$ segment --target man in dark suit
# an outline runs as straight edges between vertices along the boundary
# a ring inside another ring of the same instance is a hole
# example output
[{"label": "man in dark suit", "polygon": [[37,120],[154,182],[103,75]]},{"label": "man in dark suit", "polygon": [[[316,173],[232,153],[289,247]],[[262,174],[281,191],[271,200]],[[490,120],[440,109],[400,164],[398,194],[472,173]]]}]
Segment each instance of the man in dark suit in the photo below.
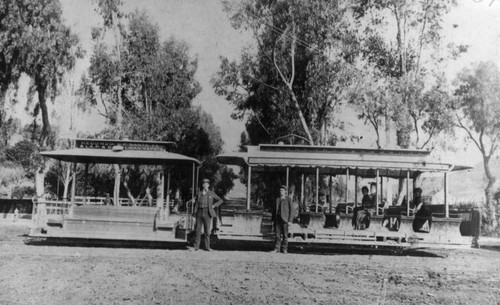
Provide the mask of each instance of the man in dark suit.
[{"label": "man in dark suit", "polygon": [[276,236],[275,250],[272,252],[279,253],[281,248],[283,253],[287,253],[288,239],[288,226],[292,221],[293,216],[292,209],[292,204],[291,200],[287,195],[286,186],[280,186],[280,197],[276,199],[276,202],[273,211],[273,218]]},{"label": "man in dark suit", "polygon": [[221,205],[223,201],[220,197],[216,195],[213,191],[209,190],[210,184],[209,179],[203,179],[203,188],[196,198],[193,212],[195,216],[196,220],[196,232],[195,245],[194,250],[198,250],[200,245],[201,239],[201,231],[203,226],[205,238],[205,248],[207,251],[211,251],[210,244],[210,226],[213,217],[216,217],[216,213],[214,209]]}]

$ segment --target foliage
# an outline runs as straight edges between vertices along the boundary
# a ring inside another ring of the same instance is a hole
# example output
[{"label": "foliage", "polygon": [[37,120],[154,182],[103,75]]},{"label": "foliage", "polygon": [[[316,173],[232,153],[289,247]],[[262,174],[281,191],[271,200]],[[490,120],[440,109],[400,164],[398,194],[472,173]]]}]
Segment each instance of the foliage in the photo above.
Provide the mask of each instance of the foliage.
[{"label": "foliage", "polygon": [[10,85],[16,85],[21,75],[21,71],[22,59],[21,61],[22,43],[21,38],[19,33],[22,33],[23,25],[20,21],[21,17],[22,11],[16,8],[20,4],[16,1],[2,1],[0,4],[0,84],[0,128],[5,129],[4,124],[6,124],[5,104],[6,94]]},{"label": "foliage", "polygon": [[38,145],[30,141],[23,140],[17,143],[12,147],[5,149],[5,156],[6,160],[22,166],[25,171],[27,177],[30,179],[34,178],[35,171],[40,165],[41,161],[41,157],[39,154],[40,149]]},{"label": "foliage", "polygon": [[10,194],[10,198],[21,198],[25,195],[30,195],[33,188],[35,172],[41,160],[38,154],[39,149],[37,145],[27,141],[22,141],[13,146],[8,146],[0,149],[0,192]]},{"label": "foliage", "polygon": [[345,8],[342,3],[327,1],[273,1],[249,0],[236,5],[227,1],[226,8],[235,29],[246,30],[252,33],[257,45],[257,51],[246,50],[242,53],[239,62],[221,58],[220,69],[211,81],[217,94],[224,96],[234,107],[233,118],[247,118],[246,126],[251,143],[274,142],[285,140],[292,142],[324,145],[337,141],[331,129],[339,125],[333,115],[339,110],[343,88],[348,79],[348,62],[351,58],[350,32],[343,14]]},{"label": "foliage", "polygon": [[[171,38],[162,44],[159,39],[158,26],[150,22],[145,12],[136,11],[129,16],[128,31],[123,30],[120,51],[119,62],[117,58],[116,49],[108,47],[102,40],[102,36],[96,36],[96,45],[92,55],[88,81],[86,78],[79,92],[86,97],[87,102],[96,107],[99,101],[104,108],[102,114],[112,126],[117,124],[118,94],[123,101],[124,125],[143,121],[147,126],[143,129],[148,130],[156,123],[152,116],[171,115],[167,112],[190,107],[192,99],[201,91],[198,82],[193,78],[197,68],[197,61],[188,55],[188,48],[185,43]],[[125,132],[124,136],[134,136]]]},{"label": "foliage", "polygon": [[8,146],[9,141],[12,137],[13,136],[19,132],[21,124],[20,120],[16,118],[10,117],[7,120],[5,116],[4,119],[1,123],[0,126],[0,148]]},{"label": "foliage", "polygon": [[[438,134],[451,131],[451,119],[446,109],[449,99],[443,76],[439,74],[439,65],[447,59],[454,59],[467,50],[467,46],[449,45],[449,53],[443,57],[440,53],[441,41],[441,27],[443,16],[450,11],[454,1],[403,1],[387,0],[367,1],[359,0],[352,6],[357,23],[361,63],[357,68],[358,81],[352,86],[350,100],[362,118],[373,126],[377,134],[377,145],[381,148],[380,129],[385,126],[387,146],[390,142],[392,128],[396,131],[397,145],[404,148],[412,146],[416,148],[425,148]],[[378,92],[379,88],[385,91],[382,93]],[[396,29],[395,33],[389,29]],[[369,83],[368,88],[363,85]]]},{"label": "foliage", "polygon": [[43,147],[52,135],[49,119],[49,113],[46,100],[49,98],[53,100],[57,94],[58,86],[65,72],[74,66],[76,58],[83,56],[78,44],[78,39],[63,22],[61,5],[58,0],[45,0],[41,1],[25,0],[14,0],[1,4],[0,9],[2,24],[1,52],[2,60],[5,64],[2,76],[2,85],[15,82],[22,71],[31,77],[32,82],[31,86],[38,94],[38,101],[33,114],[36,118],[41,112],[43,126],[39,140]]},{"label": "foliage", "polygon": [[14,199],[22,199],[26,197],[27,198],[31,198],[36,195],[35,189],[33,186],[29,186],[23,185],[25,186],[15,186],[12,192],[12,193],[11,197]]},{"label": "foliage", "polygon": [[483,158],[483,164],[488,182],[485,189],[487,224],[492,231],[499,225],[496,219],[497,209],[493,196],[495,184],[497,178],[496,173],[491,172],[490,162],[494,157],[499,155],[500,139],[500,71],[494,62],[479,62],[471,69],[466,68],[458,74],[455,83],[456,88],[454,106],[456,110],[455,122],[458,128],[462,129],[467,133],[469,140],[471,140],[481,153]]},{"label": "foliage", "polygon": [[[230,176],[210,157],[221,152],[223,144],[219,129],[214,125],[211,116],[197,107],[192,107],[192,101],[202,89],[195,79],[197,67],[197,59],[189,54],[189,49],[186,43],[172,37],[161,43],[158,25],[151,22],[146,12],[137,10],[128,15],[117,15],[120,10],[119,6],[114,8],[111,17],[115,18],[102,28],[95,28],[93,34],[95,45],[91,59],[91,65],[89,69],[89,76],[84,78],[79,93],[86,104],[97,108],[106,119],[110,127],[101,133],[100,137],[111,138],[126,137],[132,139],[167,141],[172,141],[177,143],[176,152],[204,161],[199,175],[211,174],[226,179]],[[149,169],[145,170],[133,167],[123,167],[121,180],[126,183],[128,189],[135,198],[144,192],[144,185],[149,184],[153,189],[158,184],[155,182],[157,169]],[[182,189],[191,189],[191,169],[175,168],[176,178],[181,179]],[[119,26],[119,30],[113,33],[121,38],[115,40],[115,46],[107,45],[105,38],[107,26]],[[128,22],[124,27],[121,18],[126,18]],[[120,123],[119,116],[123,112],[123,118]],[[137,185],[132,181],[139,181],[141,185]],[[119,129],[120,125],[128,128]]]}]

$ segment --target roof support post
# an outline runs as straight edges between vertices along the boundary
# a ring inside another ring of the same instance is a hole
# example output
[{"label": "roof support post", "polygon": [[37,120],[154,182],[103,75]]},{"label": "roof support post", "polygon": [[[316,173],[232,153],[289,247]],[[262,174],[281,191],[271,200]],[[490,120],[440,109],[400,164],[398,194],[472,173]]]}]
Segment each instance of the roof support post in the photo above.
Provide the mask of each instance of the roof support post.
[{"label": "roof support post", "polygon": [[192,170],[192,191],[191,193],[192,197],[190,198],[194,198],[195,196],[195,192],[196,184],[195,179],[196,167],[195,163],[193,163]]},{"label": "roof support post", "polygon": [[121,169],[119,164],[115,164],[113,165],[115,174],[114,182],[113,200],[115,204],[115,206],[121,206],[120,198],[120,194],[121,174]]},{"label": "roof support post", "polygon": [[445,172],[444,175],[444,195],[445,213],[445,218],[449,218],[449,212],[448,187],[449,180],[448,179],[448,172]]},{"label": "roof support post", "polygon": [[251,192],[251,182],[252,168],[249,164],[248,169],[247,186],[247,201],[246,203],[247,207],[247,211],[250,211]]},{"label": "roof support post", "polygon": [[316,200],[315,209],[315,213],[318,213],[319,197],[319,167],[316,167],[316,179],[315,192],[316,190],[315,197],[315,202]]},{"label": "roof support post", "polygon": [[84,181],[83,194],[83,198],[84,204],[87,204],[87,191],[88,179],[88,175],[89,163],[85,163]]},{"label": "roof support post", "polygon": [[[167,173],[166,194],[166,202],[165,214],[165,218],[168,218],[170,213],[170,193],[171,175],[171,170],[169,167],[166,169]],[[163,181],[162,185],[163,184],[165,179],[163,176]],[[162,200],[165,197],[165,196],[162,196]],[[163,205],[162,206],[163,208]]]},{"label": "roof support post", "polygon": [[409,191],[409,187],[410,173],[411,172],[407,171],[406,180],[406,190],[407,206],[407,216],[409,216],[410,208],[410,204]]},{"label": "roof support post", "polygon": [[380,203],[383,204],[384,202],[383,196],[384,194],[384,177],[382,176],[380,180]]},{"label": "roof support post", "polygon": [[289,173],[290,169],[287,165],[286,170],[286,181],[287,197],[289,194],[288,195],[289,190]]},{"label": "roof support post", "polygon": [[73,214],[73,209],[75,204],[76,188],[76,177],[77,163],[75,162],[73,162],[73,169],[72,180],[71,199],[71,204],[69,213],[70,218]]},{"label": "roof support post", "polygon": [[378,209],[380,201],[379,199],[380,179],[380,174],[379,169],[376,169],[376,192],[375,197],[376,207],[376,214],[378,217],[379,213]]},{"label": "roof support post", "polygon": [[[60,177],[61,176],[57,175],[57,180],[56,195],[58,199],[60,198],[59,193],[60,193],[59,188],[60,190],[59,184],[60,186]],[[59,166],[61,169],[61,161],[59,161]]]},{"label": "roof support post", "polygon": [[332,208],[334,195],[333,188],[333,179],[331,173],[329,176],[329,188],[330,196],[329,205],[329,213],[332,213]]},{"label": "roof support post", "polygon": [[76,188],[76,176],[77,164],[75,161],[73,164],[72,182],[71,199],[71,204],[75,204]]},{"label": "roof support post", "polygon": [[201,165],[197,165],[199,166],[196,166],[196,181],[195,185],[198,187],[196,187],[196,191],[195,195],[197,196],[199,192],[199,178]]},{"label": "roof support post", "polygon": [[355,174],[355,183],[354,200],[354,206],[357,207],[358,205],[358,176],[357,174],[358,170],[356,167]]},{"label": "roof support post", "polygon": [[348,203],[348,191],[349,175],[349,168],[346,168],[346,174],[345,197],[346,210],[346,214],[348,214],[348,209],[347,211]]},{"label": "roof support post", "polygon": [[305,175],[303,172],[301,175],[301,187],[300,204],[302,208],[303,206],[303,212],[305,212],[306,211],[304,202],[305,194],[304,195],[305,189]]},{"label": "roof support post", "polygon": [[164,185],[165,187],[164,180],[164,169],[163,165],[161,169],[157,174],[157,180],[158,184],[157,191],[157,197],[156,206],[157,208],[161,208],[163,207],[164,193]]}]

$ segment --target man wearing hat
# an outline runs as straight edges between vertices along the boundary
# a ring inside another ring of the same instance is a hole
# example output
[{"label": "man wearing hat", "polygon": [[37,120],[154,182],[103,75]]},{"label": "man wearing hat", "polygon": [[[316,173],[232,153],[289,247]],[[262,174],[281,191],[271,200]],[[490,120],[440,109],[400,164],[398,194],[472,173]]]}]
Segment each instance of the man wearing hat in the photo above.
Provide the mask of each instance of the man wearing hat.
[{"label": "man wearing hat", "polygon": [[279,253],[281,248],[283,253],[287,253],[288,239],[288,226],[292,221],[293,214],[292,211],[292,204],[291,200],[287,194],[286,186],[280,186],[280,197],[276,199],[275,206],[273,212],[273,218],[276,236],[275,250],[272,252]]},{"label": "man wearing hat", "polygon": [[202,226],[204,227],[205,241],[205,248],[207,251],[211,251],[210,246],[210,225],[212,221],[212,217],[215,217],[216,215],[214,208],[216,208],[222,204],[223,200],[213,192],[214,191],[209,190],[210,184],[210,179],[203,179],[202,187],[203,187],[201,191],[196,198],[193,212],[195,216],[196,220],[196,227],[195,250],[199,249],[201,238],[201,232]]}]

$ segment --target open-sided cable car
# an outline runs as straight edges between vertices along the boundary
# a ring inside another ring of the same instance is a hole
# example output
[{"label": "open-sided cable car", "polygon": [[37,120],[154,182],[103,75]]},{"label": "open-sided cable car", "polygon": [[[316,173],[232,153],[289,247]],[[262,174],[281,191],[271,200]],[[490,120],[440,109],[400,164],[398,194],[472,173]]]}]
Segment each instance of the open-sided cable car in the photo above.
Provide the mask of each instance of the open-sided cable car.
[{"label": "open-sided cable car", "polygon": [[[294,243],[309,243],[399,247],[403,248],[430,247],[445,248],[470,247],[479,235],[479,212],[450,208],[449,191],[449,174],[453,171],[469,169],[464,166],[433,162],[429,158],[430,152],[422,150],[345,148],[301,145],[262,144],[258,146],[247,146],[247,152],[217,155],[218,163],[229,165],[240,165],[246,172],[247,194],[245,203],[231,202],[222,206],[221,219],[217,234],[219,239],[254,240],[274,240],[274,235],[269,211],[265,209],[266,204],[259,204],[255,189],[259,187],[258,176],[271,174],[277,177],[276,185],[285,184],[289,190],[293,181],[299,181],[299,186],[294,185],[296,206],[299,212],[294,222],[289,228],[289,242]],[[429,213],[424,218],[416,212],[411,203],[412,194],[426,176],[437,176],[443,187],[442,196],[438,203],[430,202],[425,205]],[[373,195],[374,206],[366,212],[367,216],[363,225],[357,224],[356,213],[362,210],[360,190],[361,183],[372,183],[377,188]],[[320,182],[326,186],[328,203],[320,206]],[[279,195],[275,185],[274,194]]]},{"label": "open-sided cable car", "polygon": [[[187,242],[187,235],[193,227],[193,220],[191,216],[191,207],[188,203],[179,211],[174,207],[175,214],[171,212],[171,179],[173,172],[191,175],[190,194],[185,195],[186,199],[194,199],[200,162],[193,158],[171,152],[172,142],[115,140],[76,139],[74,147],[70,149],[42,152],[42,156],[74,164],[70,200],[49,200],[45,198],[39,198],[34,206],[33,223],[29,237],[46,238],[57,238],[162,242]],[[155,200],[150,196],[147,203],[141,204],[127,198],[120,197],[120,190],[115,190],[112,198],[95,197],[87,193],[87,178],[90,164],[111,164],[149,166],[156,170],[157,191]],[[76,195],[77,164],[83,164],[85,168],[83,193]]]}]

